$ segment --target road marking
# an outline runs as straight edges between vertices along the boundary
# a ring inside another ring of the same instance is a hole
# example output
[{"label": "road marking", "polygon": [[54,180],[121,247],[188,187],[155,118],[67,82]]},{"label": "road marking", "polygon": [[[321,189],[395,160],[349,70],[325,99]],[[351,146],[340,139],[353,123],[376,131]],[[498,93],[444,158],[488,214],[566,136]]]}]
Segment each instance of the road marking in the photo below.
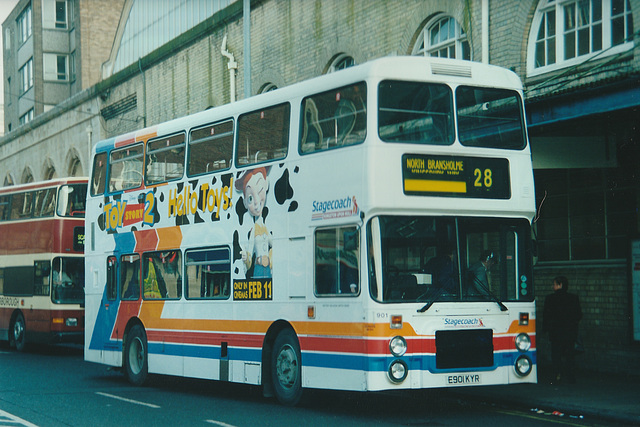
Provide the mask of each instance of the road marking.
[{"label": "road marking", "polygon": [[157,409],[161,408],[161,407],[157,405],[144,402],[142,402],[130,399],[107,393],[101,392],[96,392],[96,394],[106,397],[107,397],[130,403]]},{"label": "road marking", "polygon": [[37,427],[36,425],[29,422],[2,410],[0,410],[0,426],[12,426],[21,425],[27,427]]},{"label": "road marking", "polygon": [[225,423],[220,421],[210,420],[204,420],[208,423],[214,424],[223,427],[235,427],[234,425]]}]

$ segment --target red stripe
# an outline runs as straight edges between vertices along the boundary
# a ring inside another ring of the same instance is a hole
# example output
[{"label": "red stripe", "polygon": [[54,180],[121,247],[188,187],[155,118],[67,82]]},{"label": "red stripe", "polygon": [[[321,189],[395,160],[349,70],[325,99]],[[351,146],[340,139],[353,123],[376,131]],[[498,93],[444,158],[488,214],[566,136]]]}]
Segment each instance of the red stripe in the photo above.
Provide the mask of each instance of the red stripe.
[{"label": "red stripe", "polygon": [[73,250],[73,231],[75,227],[84,226],[84,218],[47,218],[45,219],[36,219],[25,221],[14,221],[0,222],[0,236],[2,236],[2,241],[0,247],[0,255],[32,254],[37,253],[81,253]]},{"label": "red stripe", "polygon": [[[223,342],[227,342],[230,346],[237,346],[259,348],[263,345],[264,335],[238,334],[230,334],[223,332],[185,332],[162,330],[148,330],[147,335],[150,342],[167,342],[179,344],[218,346]],[[315,351],[360,354],[389,354],[389,338],[376,339],[311,336],[299,336],[301,351]],[[426,337],[407,339],[407,353],[436,354],[435,337]],[[515,345],[513,336],[494,337],[494,351],[515,350]],[[535,348],[533,336],[532,338],[532,348]]]},{"label": "red stripe", "polygon": [[153,250],[157,248],[158,241],[159,241],[157,233],[155,229],[149,230],[142,230],[134,231],[134,234],[136,242],[135,251],[138,252]]},{"label": "red stripe", "polygon": [[239,346],[246,347],[261,348],[264,340],[264,335],[237,334],[219,333],[214,332],[210,333],[202,332],[185,332],[161,330],[147,330],[147,336],[150,342],[165,342],[183,344],[218,346],[225,342],[232,346]]}]

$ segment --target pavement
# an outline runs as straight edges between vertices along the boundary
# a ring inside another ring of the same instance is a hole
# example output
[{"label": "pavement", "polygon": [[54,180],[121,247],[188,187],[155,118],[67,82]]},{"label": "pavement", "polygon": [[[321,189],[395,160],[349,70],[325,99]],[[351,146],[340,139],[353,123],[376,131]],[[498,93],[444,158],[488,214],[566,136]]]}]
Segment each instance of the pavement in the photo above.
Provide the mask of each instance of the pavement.
[{"label": "pavement", "polygon": [[622,425],[640,426],[640,376],[638,372],[628,375],[581,371],[577,375],[576,383],[570,384],[553,384],[543,375],[538,374],[538,384],[521,384],[505,386],[463,387],[456,390],[460,397],[498,404],[505,404],[552,417],[559,417],[565,419],[600,419]]}]

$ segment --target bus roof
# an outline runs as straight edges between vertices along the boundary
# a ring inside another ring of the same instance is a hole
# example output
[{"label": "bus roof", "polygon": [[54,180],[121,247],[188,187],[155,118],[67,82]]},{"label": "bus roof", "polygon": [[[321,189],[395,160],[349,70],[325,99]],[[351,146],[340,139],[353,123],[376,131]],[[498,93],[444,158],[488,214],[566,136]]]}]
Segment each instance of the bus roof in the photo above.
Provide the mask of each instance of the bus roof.
[{"label": "bus roof", "polygon": [[5,194],[17,193],[22,191],[26,191],[58,186],[68,184],[87,184],[89,178],[85,177],[66,177],[64,178],[57,178],[49,180],[8,186],[0,188],[0,195]]},{"label": "bus roof", "polygon": [[500,67],[477,62],[442,58],[410,56],[387,56],[329,74],[319,76],[306,80],[266,93],[257,95],[169,121],[100,141],[93,147],[97,153],[124,146],[160,135],[166,135],[198,125],[226,119],[242,113],[258,109],[369,79],[415,80],[419,81],[427,79],[434,82],[447,82],[455,85],[459,84],[503,88],[522,91],[522,84],[518,76],[510,70]]}]

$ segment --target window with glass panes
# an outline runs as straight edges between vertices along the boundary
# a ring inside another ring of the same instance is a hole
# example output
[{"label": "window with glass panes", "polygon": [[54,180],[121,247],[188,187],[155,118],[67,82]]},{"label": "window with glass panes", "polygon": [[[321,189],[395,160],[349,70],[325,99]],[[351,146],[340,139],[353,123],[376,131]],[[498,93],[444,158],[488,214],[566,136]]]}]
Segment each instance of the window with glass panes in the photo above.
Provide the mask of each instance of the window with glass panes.
[{"label": "window with glass panes", "polygon": [[565,261],[619,259],[626,258],[628,249],[629,234],[637,230],[636,196],[638,191],[638,180],[621,168],[608,168],[606,169],[557,169],[535,170],[536,194],[538,213],[536,224],[539,261]]},{"label": "window with glass panes", "polygon": [[464,30],[453,17],[440,15],[434,19],[429,21],[417,38],[412,54],[417,55],[452,58],[456,59],[471,60],[471,52],[470,45]]},{"label": "window with glass panes", "polygon": [[619,53],[632,47],[633,24],[630,0],[546,0],[540,2],[533,23],[532,36],[536,35],[530,50],[529,72],[545,71],[573,64],[589,56]]}]

